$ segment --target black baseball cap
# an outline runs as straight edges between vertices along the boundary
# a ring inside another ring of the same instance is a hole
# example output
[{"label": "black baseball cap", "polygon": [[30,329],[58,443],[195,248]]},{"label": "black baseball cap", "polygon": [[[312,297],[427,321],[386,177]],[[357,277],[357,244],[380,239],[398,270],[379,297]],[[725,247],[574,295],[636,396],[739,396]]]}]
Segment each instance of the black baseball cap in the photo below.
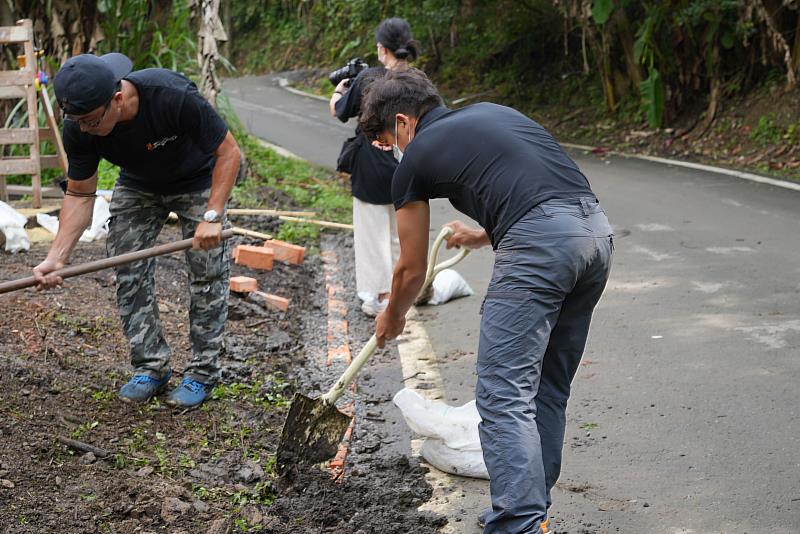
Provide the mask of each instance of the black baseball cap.
[{"label": "black baseball cap", "polygon": [[120,53],[109,53],[102,56],[97,56],[90,54],[83,54],[72,57],[66,61],[56,75],[54,81],[55,95],[61,109],[66,113],[72,115],[84,115],[108,103],[115,92],[119,81],[132,71],[132,61],[126,56]]}]

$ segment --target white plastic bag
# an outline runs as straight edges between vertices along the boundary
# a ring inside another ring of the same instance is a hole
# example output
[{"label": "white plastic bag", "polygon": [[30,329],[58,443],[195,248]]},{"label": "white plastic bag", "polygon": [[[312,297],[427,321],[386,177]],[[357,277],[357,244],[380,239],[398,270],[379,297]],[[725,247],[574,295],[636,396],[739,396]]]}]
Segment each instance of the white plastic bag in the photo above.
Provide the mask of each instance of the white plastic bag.
[{"label": "white plastic bag", "polygon": [[421,453],[426,461],[441,471],[462,476],[474,478],[490,479],[483,459],[482,451],[453,449],[444,444],[440,439],[427,438],[422,442]]},{"label": "white plastic bag", "polygon": [[80,241],[85,242],[91,242],[106,237],[109,231],[108,224],[110,217],[109,203],[101,196],[97,196],[94,205],[92,221],[90,228],[86,229],[81,236]]},{"label": "white plastic bag", "polygon": [[423,443],[421,452],[426,461],[443,471],[464,476],[489,479],[483,459],[478,431],[478,425],[481,419],[474,400],[459,407],[450,406],[440,401],[431,401],[420,396],[416,391],[406,388],[395,394],[393,401],[400,410],[409,427],[416,433],[426,438]]},{"label": "white plastic bag", "polygon": [[426,302],[430,305],[438,305],[443,304],[453,299],[468,296],[472,296],[474,292],[469,285],[458,272],[452,269],[444,269],[436,275],[432,283],[433,291],[433,296]]},{"label": "white plastic bag", "polygon": [[[95,201],[93,209],[93,214],[91,226],[82,233],[80,240],[82,242],[89,242],[97,240],[107,236],[108,232],[108,221],[110,217],[109,203],[101,196],[98,196]],[[45,214],[37,214],[37,223],[50,232],[54,234],[58,233],[59,223],[59,218]]]},{"label": "white plastic bag", "polygon": [[27,222],[27,218],[15,210],[10,206],[4,202],[0,201],[0,233],[4,234],[5,242],[5,250],[12,253],[24,250],[29,250],[30,246],[30,241],[24,228]]},{"label": "white plastic bag", "polygon": [[36,216],[36,220],[39,225],[44,228],[48,231],[53,234],[57,234],[59,223],[58,218],[54,216],[43,213],[38,213]]}]

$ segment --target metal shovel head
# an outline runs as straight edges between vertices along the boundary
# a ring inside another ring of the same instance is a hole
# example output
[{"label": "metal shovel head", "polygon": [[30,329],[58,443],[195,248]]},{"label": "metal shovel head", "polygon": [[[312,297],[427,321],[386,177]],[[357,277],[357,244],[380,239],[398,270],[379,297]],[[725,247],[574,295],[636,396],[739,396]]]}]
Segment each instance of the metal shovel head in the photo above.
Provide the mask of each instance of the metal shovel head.
[{"label": "metal shovel head", "polygon": [[277,460],[279,467],[302,463],[313,464],[323,462],[335,456],[342,439],[350,423],[351,418],[339,411],[334,405],[328,404],[321,399],[313,399],[299,393],[295,394],[282,430],[277,452]]}]

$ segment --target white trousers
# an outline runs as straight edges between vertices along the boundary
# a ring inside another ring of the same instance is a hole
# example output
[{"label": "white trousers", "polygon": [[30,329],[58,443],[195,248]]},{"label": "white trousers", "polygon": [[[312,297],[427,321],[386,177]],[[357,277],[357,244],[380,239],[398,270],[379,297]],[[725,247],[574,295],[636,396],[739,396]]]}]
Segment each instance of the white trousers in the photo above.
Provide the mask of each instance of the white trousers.
[{"label": "white trousers", "polygon": [[399,250],[395,212],[393,205],[379,205],[367,203],[353,197],[354,250],[355,254],[356,286],[359,297],[363,300],[374,298],[381,294],[390,292],[394,266],[398,258]]}]

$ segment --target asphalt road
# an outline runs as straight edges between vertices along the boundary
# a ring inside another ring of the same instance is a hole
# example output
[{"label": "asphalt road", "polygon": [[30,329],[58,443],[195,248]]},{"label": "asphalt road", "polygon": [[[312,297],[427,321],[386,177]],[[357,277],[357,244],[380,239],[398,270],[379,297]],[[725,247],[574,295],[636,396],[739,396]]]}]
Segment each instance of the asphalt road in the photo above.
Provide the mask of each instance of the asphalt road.
[{"label": "asphalt road", "polygon": [[[589,178],[614,227],[616,252],[613,276],[597,310],[584,360],[573,387],[563,469],[552,509],[559,532],[688,533],[800,533],[800,237],[800,193],[730,177],[638,161],[573,153],[574,158]],[[268,76],[228,80],[224,85],[237,112],[252,133],[315,163],[332,167],[344,138],[353,130],[328,116],[327,103],[289,93]],[[446,400],[457,405],[473,398],[478,311],[491,269],[492,251],[480,250],[456,268],[476,290],[476,296],[420,311],[441,374]],[[450,517],[465,515],[452,532],[477,532],[472,515],[488,502],[485,483],[450,477],[448,483],[464,494],[451,501]],[[444,200],[432,203],[432,235],[442,223],[460,217]]]}]

